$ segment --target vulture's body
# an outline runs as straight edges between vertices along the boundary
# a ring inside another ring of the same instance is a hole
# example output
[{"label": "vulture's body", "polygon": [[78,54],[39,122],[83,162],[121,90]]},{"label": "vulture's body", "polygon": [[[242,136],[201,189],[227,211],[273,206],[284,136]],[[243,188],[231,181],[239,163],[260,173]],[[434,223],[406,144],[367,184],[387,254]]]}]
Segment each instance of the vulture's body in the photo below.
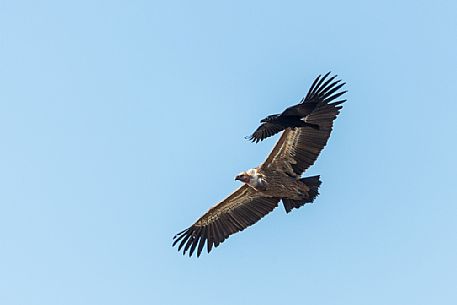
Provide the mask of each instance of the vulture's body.
[{"label": "vulture's body", "polygon": [[[173,245],[179,245],[178,250],[183,249],[184,255],[188,250],[190,257],[196,249],[198,257],[206,244],[209,253],[213,247],[216,247],[232,234],[243,230],[256,222],[275,208],[281,200],[287,212],[300,207],[306,203],[314,201],[318,194],[318,189],[321,183],[318,176],[300,178],[304,171],[313,164],[326,144],[331,132],[334,120],[342,107],[343,100],[329,103],[329,99],[324,98],[317,101],[312,110],[306,117],[306,123],[320,126],[319,128],[299,127],[287,127],[265,162],[259,166],[239,174],[235,179],[245,183],[228,197],[213,207],[190,227],[176,235]],[[317,80],[312,86],[319,88]]]}]

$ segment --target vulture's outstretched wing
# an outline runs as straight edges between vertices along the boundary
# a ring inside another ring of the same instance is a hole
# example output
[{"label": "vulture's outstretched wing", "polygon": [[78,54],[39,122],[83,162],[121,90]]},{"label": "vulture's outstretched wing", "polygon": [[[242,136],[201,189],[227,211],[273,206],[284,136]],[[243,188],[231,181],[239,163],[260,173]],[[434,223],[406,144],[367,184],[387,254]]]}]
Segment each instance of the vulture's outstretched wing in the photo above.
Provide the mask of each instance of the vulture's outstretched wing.
[{"label": "vulture's outstretched wing", "polygon": [[319,125],[319,130],[308,128],[288,128],[284,131],[279,140],[266,160],[261,166],[261,169],[274,167],[292,175],[301,176],[301,174],[315,162],[321,151],[325,146],[330,136],[334,121],[342,108],[341,104],[346,100],[337,101],[330,104],[325,100],[318,104],[316,108],[307,118],[307,122]]},{"label": "vulture's outstretched wing", "polygon": [[[329,72],[323,76],[320,75],[314,80],[306,96],[297,104],[286,109],[281,115],[277,115],[276,118],[281,117],[294,116],[304,118],[306,117],[305,122],[309,123],[313,123],[308,119],[311,112],[312,113],[316,110],[319,105],[329,103],[336,99],[347,91],[336,92],[343,87],[345,83],[340,83],[342,80],[336,80],[337,74],[327,79],[331,72]],[[252,135],[248,137],[249,140],[256,143],[281,131],[291,126],[285,126],[282,124],[274,124],[274,120],[270,121],[267,121],[260,125]]]},{"label": "vulture's outstretched wing", "polygon": [[182,249],[184,255],[188,250],[191,257],[193,253],[197,249],[197,258],[201,253],[206,241],[208,253],[210,252],[213,246],[216,247],[231,235],[242,230],[255,223],[275,208],[278,204],[279,198],[264,197],[249,186],[244,185],[228,197],[213,207],[190,227],[174,236],[173,247],[179,243],[178,251]]}]

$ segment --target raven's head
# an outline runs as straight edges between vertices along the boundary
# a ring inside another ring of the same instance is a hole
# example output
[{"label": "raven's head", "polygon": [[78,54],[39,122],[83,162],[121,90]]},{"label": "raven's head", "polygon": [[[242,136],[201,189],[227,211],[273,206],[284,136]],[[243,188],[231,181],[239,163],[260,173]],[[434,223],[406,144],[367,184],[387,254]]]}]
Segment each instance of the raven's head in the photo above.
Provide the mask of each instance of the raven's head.
[{"label": "raven's head", "polygon": [[270,115],[260,121],[262,123],[264,123],[272,121],[276,119],[279,115],[280,114],[273,114],[275,115]]}]

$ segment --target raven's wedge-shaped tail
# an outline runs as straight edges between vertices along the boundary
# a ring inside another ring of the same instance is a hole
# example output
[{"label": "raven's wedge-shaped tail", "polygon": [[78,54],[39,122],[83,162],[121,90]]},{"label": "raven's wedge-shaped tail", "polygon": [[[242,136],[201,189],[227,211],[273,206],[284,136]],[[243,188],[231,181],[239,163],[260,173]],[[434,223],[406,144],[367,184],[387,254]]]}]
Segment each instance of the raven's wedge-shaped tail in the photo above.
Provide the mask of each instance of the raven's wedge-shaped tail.
[{"label": "raven's wedge-shaped tail", "polygon": [[308,186],[309,190],[308,192],[308,196],[306,197],[302,200],[294,200],[285,198],[281,198],[284,205],[284,207],[287,213],[289,213],[292,209],[301,207],[302,206],[307,203],[310,203],[314,201],[314,200],[319,194],[318,190],[322,182],[319,180],[320,176],[318,175],[316,176],[308,177],[300,179],[300,181],[304,183]]}]

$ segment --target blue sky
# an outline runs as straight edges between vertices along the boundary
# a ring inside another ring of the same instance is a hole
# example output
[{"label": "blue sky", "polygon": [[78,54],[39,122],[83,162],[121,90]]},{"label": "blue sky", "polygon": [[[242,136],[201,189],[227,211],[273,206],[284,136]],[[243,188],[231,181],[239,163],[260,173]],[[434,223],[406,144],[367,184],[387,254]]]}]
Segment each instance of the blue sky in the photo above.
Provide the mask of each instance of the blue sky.
[{"label": "blue sky", "polygon": [[[9,305],[170,304],[360,304],[457,304],[457,240],[456,135],[457,5],[455,1],[279,1],[206,1],[15,1],[0,1],[0,142],[0,303]],[[233,179],[238,172],[261,164],[278,137],[254,145],[244,139],[264,116],[281,111],[301,98],[316,75],[331,70],[347,82],[348,101],[337,121],[330,141],[317,162],[306,175],[320,174],[324,184],[316,202],[287,215],[281,207],[244,232],[231,237],[211,253],[190,260],[171,247],[171,237],[194,222],[202,213],[239,186]]]}]

